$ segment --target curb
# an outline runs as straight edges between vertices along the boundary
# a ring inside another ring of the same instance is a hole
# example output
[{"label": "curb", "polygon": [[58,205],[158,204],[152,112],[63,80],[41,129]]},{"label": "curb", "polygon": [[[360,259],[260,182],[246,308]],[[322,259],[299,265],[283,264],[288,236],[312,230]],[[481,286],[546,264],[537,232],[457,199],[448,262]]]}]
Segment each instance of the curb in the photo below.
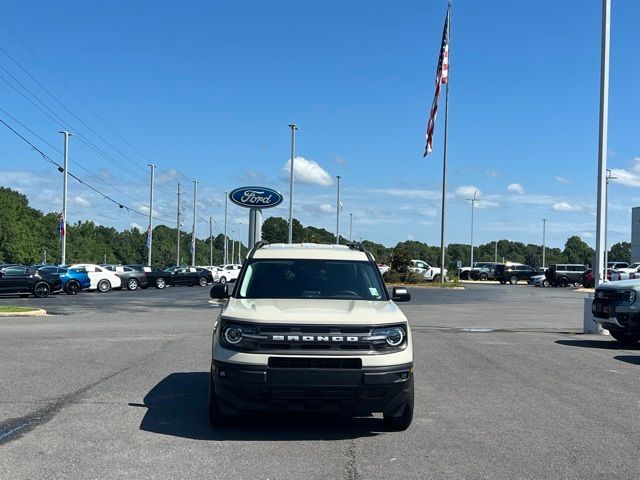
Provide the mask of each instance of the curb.
[{"label": "curb", "polygon": [[35,310],[24,312],[0,312],[0,317],[19,317],[42,316],[46,316],[47,314],[46,310],[42,309],[33,309]]}]

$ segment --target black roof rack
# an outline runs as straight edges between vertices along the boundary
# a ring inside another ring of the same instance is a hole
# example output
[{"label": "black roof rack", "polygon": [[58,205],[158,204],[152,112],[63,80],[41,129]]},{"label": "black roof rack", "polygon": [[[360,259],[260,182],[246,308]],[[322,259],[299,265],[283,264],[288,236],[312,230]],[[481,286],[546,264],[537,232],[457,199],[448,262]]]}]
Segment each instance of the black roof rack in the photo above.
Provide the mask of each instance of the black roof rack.
[{"label": "black roof rack", "polygon": [[255,251],[265,246],[270,245],[270,242],[265,240],[261,240],[257,242],[256,242],[253,248],[249,253],[247,257],[248,259],[252,259],[254,255]]},{"label": "black roof rack", "polygon": [[370,261],[374,261],[374,259],[370,252],[364,248],[364,246],[359,242],[351,242],[347,243],[347,245],[350,249],[363,252],[367,255],[367,257]]}]

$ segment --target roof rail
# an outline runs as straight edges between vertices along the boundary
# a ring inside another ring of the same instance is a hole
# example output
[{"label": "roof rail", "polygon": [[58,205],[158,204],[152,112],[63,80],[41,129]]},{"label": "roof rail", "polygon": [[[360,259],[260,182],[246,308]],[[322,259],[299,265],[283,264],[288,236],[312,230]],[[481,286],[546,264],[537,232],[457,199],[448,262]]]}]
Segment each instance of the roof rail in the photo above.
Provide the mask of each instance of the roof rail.
[{"label": "roof rail", "polygon": [[374,259],[370,252],[364,248],[364,246],[359,242],[350,242],[346,244],[350,249],[359,251],[365,253],[367,257],[370,261],[374,261]]},{"label": "roof rail", "polygon": [[253,248],[249,253],[247,257],[248,259],[252,259],[254,255],[255,251],[265,246],[270,245],[270,242],[265,240],[261,240],[257,242],[256,242]]}]

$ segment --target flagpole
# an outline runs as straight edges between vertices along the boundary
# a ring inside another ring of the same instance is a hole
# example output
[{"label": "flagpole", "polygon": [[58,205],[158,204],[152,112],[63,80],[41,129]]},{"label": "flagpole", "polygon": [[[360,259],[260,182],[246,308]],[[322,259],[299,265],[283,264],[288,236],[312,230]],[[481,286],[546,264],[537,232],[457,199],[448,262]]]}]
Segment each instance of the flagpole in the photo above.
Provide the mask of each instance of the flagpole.
[{"label": "flagpole", "polygon": [[442,189],[441,212],[440,252],[441,280],[442,285],[446,282],[445,273],[445,229],[446,207],[446,176],[447,158],[448,136],[448,115],[449,93],[450,74],[451,36],[451,0],[449,0],[448,7],[448,50],[447,54],[448,58],[447,75],[445,102],[444,129],[443,169],[442,170]]}]

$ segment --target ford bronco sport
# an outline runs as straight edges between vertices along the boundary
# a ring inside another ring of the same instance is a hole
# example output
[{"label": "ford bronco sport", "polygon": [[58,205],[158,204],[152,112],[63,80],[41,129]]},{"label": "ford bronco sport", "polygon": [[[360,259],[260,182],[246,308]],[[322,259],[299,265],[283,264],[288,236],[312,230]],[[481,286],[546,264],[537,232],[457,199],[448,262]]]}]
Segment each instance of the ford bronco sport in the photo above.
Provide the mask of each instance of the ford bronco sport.
[{"label": "ford bronco sport", "polygon": [[407,289],[396,287],[389,295],[373,257],[359,245],[277,244],[258,242],[247,258],[232,293],[228,284],[214,285],[210,297],[225,301],[213,330],[209,396],[209,419],[213,426],[228,424],[245,412],[300,411],[345,412],[356,414],[382,413],[386,429],[405,430],[413,418],[414,392],[412,339],[407,319],[394,302],[411,300]]}]

